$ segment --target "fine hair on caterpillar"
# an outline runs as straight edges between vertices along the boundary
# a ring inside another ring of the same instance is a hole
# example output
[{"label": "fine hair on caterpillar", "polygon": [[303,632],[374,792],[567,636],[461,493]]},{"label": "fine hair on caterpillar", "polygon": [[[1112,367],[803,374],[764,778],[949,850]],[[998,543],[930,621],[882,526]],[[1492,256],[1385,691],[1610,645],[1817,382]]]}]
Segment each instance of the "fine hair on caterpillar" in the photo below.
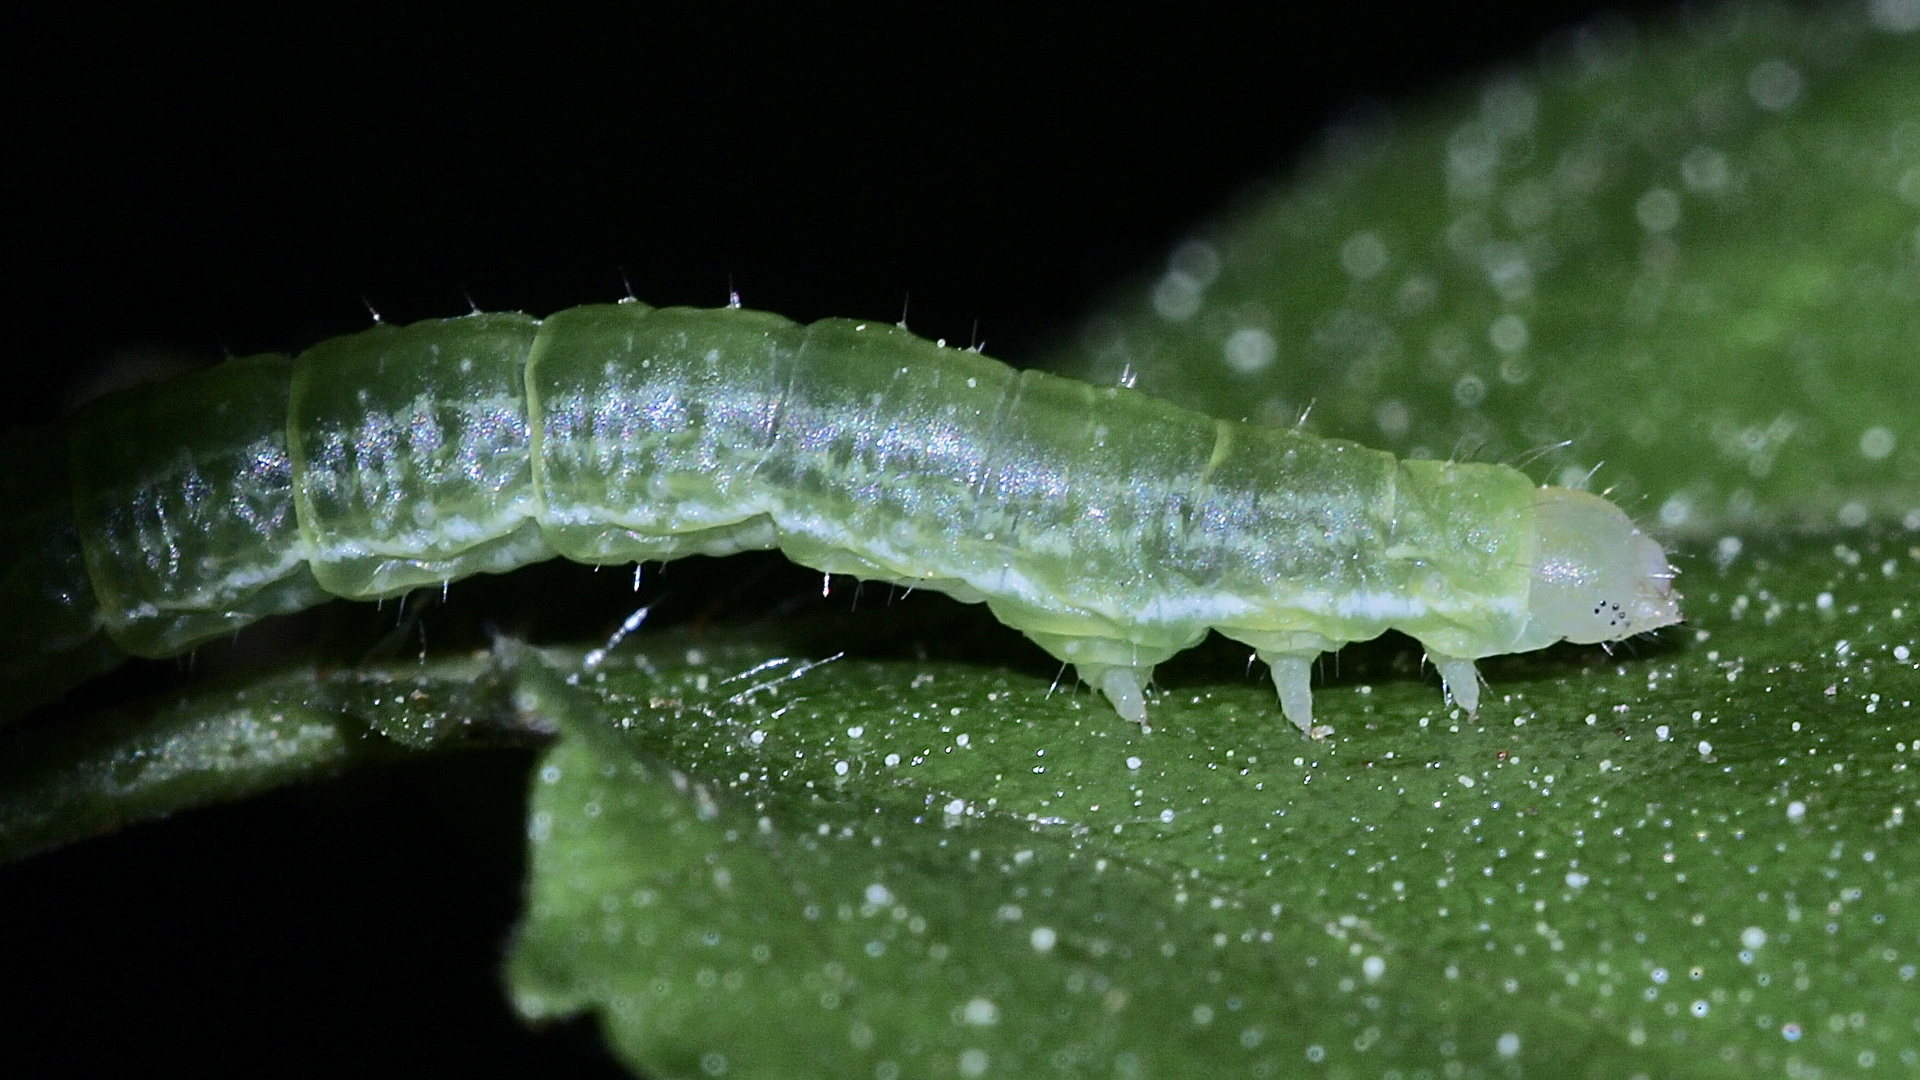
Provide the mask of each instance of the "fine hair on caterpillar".
[{"label": "fine hair on caterpillar", "polygon": [[1356,444],[1194,413],[1133,390],[1014,370],[974,351],[944,348],[889,325],[834,319],[804,325],[740,307],[656,309],[631,301],[566,309],[543,320],[497,312],[369,330],[321,342],[295,358],[260,355],[94,401],[66,423],[66,470],[0,479],[0,492],[27,510],[0,531],[0,598],[33,630],[10,646],[0,682],[19,701],[45,700],[124,653],[170,657],[260,618],[340,597],[374,599],[556,557],[608,565],[776,547],[802,566],[979,601],[1099,689],[1121,715],[1146,727],[1153,667],[1214,631],[1251,646],[1270,667],[1285,717],[1314,736],[1309,670],[1318,655],[1395,628],[1421,641],[1455,700],[1471,714],[1479,701],[1475,659],[1569,642],[1612,642],[1680,620],[1665,552],[1610,502],[1496,465],[1400,459]]}]

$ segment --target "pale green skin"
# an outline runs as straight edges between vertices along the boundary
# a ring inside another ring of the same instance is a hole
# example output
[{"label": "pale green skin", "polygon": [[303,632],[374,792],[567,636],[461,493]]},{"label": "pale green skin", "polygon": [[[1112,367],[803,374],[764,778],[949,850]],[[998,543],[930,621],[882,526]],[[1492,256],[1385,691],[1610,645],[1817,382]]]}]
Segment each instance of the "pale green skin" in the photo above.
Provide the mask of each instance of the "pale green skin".
[{"label": "pale green skin", "polygon": [[[1678,620],[1665,556],[1608,502],[1566,489],[1540,489],[1509,467],[1411,460],[1302,432],[1213,419],[1133,391],[1015,370],[972,351],[946,349],[891,326],[829,319],[806,327],[753,310],[664,309],[628,303],[574,307],[543,320],[499,313],[367,331],[321,343],[294,360],[258,356],[89,405],[70,425],[74,522],[100,625],[119,648],[141,656],[171,656],[261,617],[340,596],[367,600],[554,557],[616,564],[774,547],[816,570],[937,590],[989,608],[1103,691],[1124,717],[1146,724],[1144,689],[1155,666],[1215,629],[1254,648],[1272,666],[1286,715],[1312,734],[1308,665],[1319,653],[1396,628],[1418,639],[1469,712],[1478,699],[1472,659],[1571,640],[1612,640]],[[67,587],[52,604],[63,626],[86,614],[82,590]]]}]

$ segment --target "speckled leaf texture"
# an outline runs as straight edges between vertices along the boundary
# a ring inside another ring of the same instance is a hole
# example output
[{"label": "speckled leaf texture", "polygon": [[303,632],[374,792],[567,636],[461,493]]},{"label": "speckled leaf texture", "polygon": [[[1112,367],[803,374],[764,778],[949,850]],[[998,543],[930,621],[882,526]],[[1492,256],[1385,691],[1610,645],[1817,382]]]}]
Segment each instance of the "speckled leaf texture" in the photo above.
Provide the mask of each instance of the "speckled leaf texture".
[{"label": "speckled leaf texture", "polygon": [[1817,11],[1748,6],[1691,14],[1664,28],[1597,23],[1447,103],[1338,129],[1316,164],[1174,248],[1169,263],[1084,324],[1058,369],[1138,386],[1223,415],[1266,417],[1408,453],[1520,461],[1540,480],[1593,479],[1675,546],[1688,624],[1613,651],[1565,648],[1490,661],[1478,720],[1448,710],[1416,647],[1397,637],[1343,651],[1315,692],[1331,743],[1302,741],[1235,648],[1209,647],[1161,670],[1150,735],[1067,682],[1019,638],[937,607],[864,605],[844,622],[637,633],[607,655],[502,643],[491,653],[350,669],[320,666],[207,687],[84,725],[19,734],[0,770],[0,849],[11,856],[130,820],[342,767],[463,744],[476,732],[551,739],[530,780],[528,904],[505,965],[512,1004],[535,1023],[587,1014],[626,1065],[643,1077],[1791,1077],[1920,1074],[1920,854],[1908,835],[1920,810],[1920,419],[1920,4],[1878,0]]},{"label": "speckled leaf texture", "polygon": [[596,1007],[613,1044],[650,1075],[1331,1076],[1755,1076],[1915,1061],[1918,859],[1903,838],[1917,797],[1908,763],[1920,760],[1911,615],[1888,595],[1920,573],[1910,539],[1866,531],[1848,537],[1769,542],[1724,564],[1689,560],[1699,614],[1684,636],[1637,659],[1566,655],[1500,667],[1478,725],[1436,707],[1431,687],[1403,675],[1330,687],[1329,712],[1344,718],[1336,743],[1311,747],[1277,723],[1262,685],[1170,685],[1151,736],[1120,721],[1089,695],[955,665],[782,661],[668,649],[615,660],[574,686],[546,672],[527,700],[566,732],[535,782],[532,897],[511,971],[518,1007],[533,1018]]}]

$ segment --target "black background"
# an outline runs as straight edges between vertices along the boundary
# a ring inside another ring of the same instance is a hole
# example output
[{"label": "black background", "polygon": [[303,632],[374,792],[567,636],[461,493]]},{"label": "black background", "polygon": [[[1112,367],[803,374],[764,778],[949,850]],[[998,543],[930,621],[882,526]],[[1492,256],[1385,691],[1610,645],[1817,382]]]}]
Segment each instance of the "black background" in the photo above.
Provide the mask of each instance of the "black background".
[{"label": "black background", "polygon": [[[77,6],[8,12],[1,54],[5,335],[0,427],[50,419],[91,388],[179,363],[302,345],[366,325],[368,305],[396,323],[480,308],[545,312],[631,292],[653,304],[723,304],[730,284],[748,304],[796,318],[901,316],[925,337],[982,338],[997,357],[1029,360],[1120,279],[1158,262],[1181,231],[1290,160],[1341,112],[1470,78],[1594,12],[1590,3],[1430,4],[1318,0],[1299,4],[1142,6],[1075,16],[1045,5],[771,13],[743,4],[607,7],[588,18],[529,10],[248,6],[220,16]],[[495,972],[518,899],[524,754],[492,752],[286,791],[235,810],[204,810],[0,870],[0,1069],[21,1076],[63,1073],[521,1073],[615,1075],[584,1027],[534,1035],[511,1020]],[[53,447],[44,461],[0,462],[0,468],[62,467]]]}]

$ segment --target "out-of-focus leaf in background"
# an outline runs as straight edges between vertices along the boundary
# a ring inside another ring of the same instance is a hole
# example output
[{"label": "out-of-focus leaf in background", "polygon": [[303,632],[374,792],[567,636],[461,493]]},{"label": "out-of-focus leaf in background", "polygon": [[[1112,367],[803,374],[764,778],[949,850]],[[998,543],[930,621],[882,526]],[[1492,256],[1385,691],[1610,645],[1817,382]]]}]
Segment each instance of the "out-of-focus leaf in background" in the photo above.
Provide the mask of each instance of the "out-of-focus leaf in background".
[{"label": "out-of-focus leaf in background", "polygon": [[1330,132],[1321,151],[1285,181],[1177,245],[1160,273],[1125,291],[1059,358],[1062,369],[1105,383],[1131,372],[1140,387],[1219,415],[1293,423],[1310,410],[1309,428],[1411,455],[1515,462],[1566,442],[1531,468],[1550,482],[1607,489],[1669,536],[1772,523],[1858,523],[1920,518],[1920,120],[1920,17],[1909,0],[1812,8],[1758,3],[1690,8],[1655,28],[1601,20],[1549,42],[1538,58],[1499,69],[1450,102],[1360,116]]},{"label": "out-of-focus leaf in background", "polygon": [[77,721],[8,732],[0,758],[0,860],[9,860],[185,808],[237,799],[282,785],[354,768],[389,763],[428,749],[530,741],[533,733],[520,728],[496,666],[483,654],[426,666],[325,670],[299,665],[264,676],[226,680],[167,700],[131,705]]}]

